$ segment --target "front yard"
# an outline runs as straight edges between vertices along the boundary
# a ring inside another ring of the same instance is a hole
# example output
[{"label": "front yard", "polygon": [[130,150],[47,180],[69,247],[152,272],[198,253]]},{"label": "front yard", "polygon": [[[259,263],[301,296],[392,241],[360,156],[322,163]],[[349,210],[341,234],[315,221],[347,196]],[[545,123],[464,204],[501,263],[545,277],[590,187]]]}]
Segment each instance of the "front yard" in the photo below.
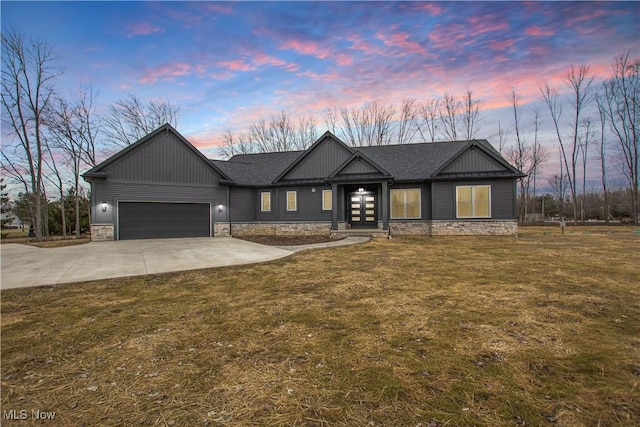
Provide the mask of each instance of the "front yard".
[{"label": "front yard", "polygon": [[[522,228],[521,237],[452,237],[379,239],[366,244],[305,252],[264,264],[119,279],[51,287],[2,291],[2,426],[39,424],[32,412],[56,413],[52,425],[90,425],[260,426],[264,425],[353,426],[623,426],[640,424],[640,236],[627,227],[571,229],[563,237],[557,229]],[[27,421],[11,420],[21,411],[27,411]]]}]

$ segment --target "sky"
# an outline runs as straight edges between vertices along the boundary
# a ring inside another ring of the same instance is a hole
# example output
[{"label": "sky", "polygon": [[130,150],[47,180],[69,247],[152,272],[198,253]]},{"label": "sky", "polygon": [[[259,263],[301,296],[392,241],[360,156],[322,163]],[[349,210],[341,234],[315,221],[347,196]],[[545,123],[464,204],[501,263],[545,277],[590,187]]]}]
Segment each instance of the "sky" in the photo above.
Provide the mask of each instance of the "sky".
[{"label": "sky", "polygon": [[[640,51],[640,2],[204,2],[16,2],[3,0],[0,4],[2,30],[17,30],[50,43],[59,53],[65,72],[60,79],[60,90],[71,92],[80,84],[90,84],[98,94],[98,103],[105,105],[131,93],[145,100],[164,98],[180,107],[178,130],[209,157],[216,158],[223,130],[242,131],[260,118],[281,111],[315,116],[320,132],[324,131],[323,114],[327,107],[359,107],[369,100],[396,105],[408,97],[423,101],[449,93],[461,95],[469,88],[482,103],[479,138],[487,138],[497,146],[496,134],[499,120],[502,127],[510,127],[509,94],[514,87],[520,94],[524,113],[536,107],[543,112],[543,124],[550,124],[540,101],[539,88],[545,81],[559,86],[561,73],[573,64],[587,63],[599,79],[610,73],[612,59],[623,50]],[[555,143],[548,128],[549,145]]]}]

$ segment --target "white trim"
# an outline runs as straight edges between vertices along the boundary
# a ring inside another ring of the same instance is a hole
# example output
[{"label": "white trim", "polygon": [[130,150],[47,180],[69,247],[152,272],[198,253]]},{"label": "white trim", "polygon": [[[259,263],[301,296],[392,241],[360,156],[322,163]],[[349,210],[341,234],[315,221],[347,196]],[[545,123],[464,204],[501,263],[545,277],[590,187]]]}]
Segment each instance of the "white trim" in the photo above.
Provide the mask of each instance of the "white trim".
[{"label": "white trim", "polygon": [[[271,212],[272,210],[272,200],[271,191],[261,191],[260,194],[260,212]],[[264,193],[269,195],[269,209],[264,209],[263,197]]]},{"label": "white trim", "polygon": [[[297,210],[297,191],[295,190],[289,190],[291,191],[286,191],[286,211],[289,212],[296,212]],[[293,192],[294,197],[293,202],[294,200],[294,205],[293,209],[290,209],[289,204],[289,194]]]},{"label": "white trim", "polygon": [[[333,207],[333,197],[332,190],[330,189],[324,189],[326,190],[322,190],[322,210],[325,211],[332,211]],[[325,203],[325,192],[328,192],[330,196],[329,201],[330,207],[327,207]]]}]

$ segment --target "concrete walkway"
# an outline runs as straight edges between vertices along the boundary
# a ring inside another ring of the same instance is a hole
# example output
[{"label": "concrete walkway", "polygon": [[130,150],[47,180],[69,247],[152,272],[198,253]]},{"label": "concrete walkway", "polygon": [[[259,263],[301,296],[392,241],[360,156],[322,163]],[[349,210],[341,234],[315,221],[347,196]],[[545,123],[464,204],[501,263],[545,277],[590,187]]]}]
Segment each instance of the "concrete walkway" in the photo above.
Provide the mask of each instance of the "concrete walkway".
[{"label": "concrete walkway", "polygon": [[356,244],[368,242],[370,239],[370,237],[355,236],[351,236],[340,240],[320,243],[303,245],[287,246],[277,246],[280,248],[289,251],[294,252],[298,252],[313,249],[319,249],[340,246]]},{"label": "concrete walkway", "polygon": [[56,248],[39,248],[22,244],[0,244],[0,289],[28,287],[160,273],[263,262],[285,257],[301,250],[321,248],[358,243],[368,240],[360,238],[348,238],[339,241],[308,245],[285,247],[268,246],[228,237],[200,238],[95,242],[80,245]]}]

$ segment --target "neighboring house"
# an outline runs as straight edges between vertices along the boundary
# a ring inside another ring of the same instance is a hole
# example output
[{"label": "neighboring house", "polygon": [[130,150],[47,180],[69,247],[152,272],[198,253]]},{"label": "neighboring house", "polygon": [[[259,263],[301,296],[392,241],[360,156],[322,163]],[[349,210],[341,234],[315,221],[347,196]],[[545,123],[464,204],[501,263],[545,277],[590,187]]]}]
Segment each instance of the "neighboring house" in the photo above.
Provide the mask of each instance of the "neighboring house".
[{"label": "neighboring house", "polygon": [[208,159],[175,130],[167,124],[88,171],[82,177],[91,184],[92,206],[92,240],[244,235],[249,234],[311,234],[338,235],[362,233],[378,236],[409,234],[437,235],[448,234],[493,234],[512,235],[517,233],[516,181],[524,175],[512,166],[485,140],[360,147],[350,147],[328,131],[305,151],[237,155],[226,161]]}]

